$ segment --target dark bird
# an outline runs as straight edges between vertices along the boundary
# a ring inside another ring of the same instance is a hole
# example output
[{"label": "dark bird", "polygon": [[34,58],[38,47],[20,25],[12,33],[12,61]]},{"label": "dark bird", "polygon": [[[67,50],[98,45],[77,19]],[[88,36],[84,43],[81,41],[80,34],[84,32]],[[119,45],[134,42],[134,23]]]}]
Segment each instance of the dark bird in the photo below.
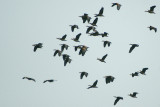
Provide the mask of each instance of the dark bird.
[{"label": "dark bird", "polygon": [[63,38],[56,38],[62,41],[67,41],[65,40],[67,35],[65,34],[65,35],[61,37]]},{"label": "dark bird", "polygon": [[119,97],[118,95],[118,97],[114,96],[116,99],[114,103],[115,106],[120,99],[123,100],[123,97]]},{"label": "dark bird", "polygon": [[106,58],[108,54],[104,55],[101,59],[99,58],[96,59],[102,62],[107,63],[105,62],[105,58]]},{"label": "dark bird", "polygon": [[81,35],[81,33],[80,33],[78,34],[77,34],[75,38],[72,38],[72,40],[74,40],[76,42],[80,42],[79,39]]},{"label": "dark bird", "polygon": [[96,28],[93,26],[87,26],[88,28],[87,27],[86,33],[89,33],[90,31],[91,30],[96,31]]},{"label": "dark bird", "polygon": [[42,48],[43,46],[42,45],[44,44],[41,43],[37,43],[39,44],[35,44],[31,45],[34,46],[34,52],[36,52],[37,48]]},{"label": "dark bird", "polygon": [[151,5],[150,10],[146,11],[144,11],[150,13],[155,14],[154,9],[156,6],[154,6],[156,5],[152,6]]},{"label": "dark bird", "polygon": [[147,75],[145,73],[147,69],[148,71],[148,68],[144,68],[138,73],[142,73],[140,74]]},{"label": "dark bird", "polygon": [[84,13],[84,15],[78,17],[81,17],[83,21],[84,24],[86,21],[89,23],[91,18],[91,17],[88,16],[88,14]]},{"label": "dark bird", "polygon": [[42,83],[49,82],[53,82],[58,80],[49,79],[51,80],[46,80]]},{"label": "dark bird", "polygon": [[78,50],[76,49],[81,49],[82,47],[82,45],[77,45],[79,46],[73,46],[75,50],[76,51]]},{"label": "dark bird", "polygon": [[106,47],[107,43],[109,48],[111,43],[112,42],[105,40],[107,41],[101,41],[104,42],[103,45],[105,47]]},{"label": "dark bird", "polygon": [[71,26],[71,30],[73,33],[75,28],[79,29],[78,25],[70,25]]},{"label": "dark bird", "polygon": [[26,79],[31,80],[35,82],[36,82],[35,79],[27,77],[23,77],[22,79]]},{"label": "dark bird", "polygon": [[94,31],[93,33],[89,33],[90,35],[88,36],[99,36],[100,35],[98,31]]},{"label": "dark bird", "polygon": [[133,92],[133,94],[129,93],[131,94],[128,95],[134,98],[138,98],[135,96],[139,93],[137,92]]},{"label": "dark bird", "polygon": [[86,52],[89,47],[85,46],[86,45],[83,45],[80,50],[79,52],[79,56],[80,55],[84,56]]},{"label": "dark bird", "polygon": [[137,76],[139,76],[139,72],[137,72],[130,74],[132,77]]},{"label": "dark bird", "polygon": [[84,75],[85,76],[87,77],[88,75],[88,73],[83,71],[84,72],[80,72],[81,74],[80,75],[80,79],[82,79]]},{"label": "dark bird", "polygon": [[114,81],[115,77],[111,76],[104,76],[106,83],[107,84]]},{"label": "dark bird", "polygon": [[99,88],[96,86],[98,81],[97,79],[92,85],[87,85],[90,86],[86,89],[95,88]]},{"label": "dark bird", "polygon": [[61,51],[62,53],[65,48],[67,50],[69,46],[66,44],[60,44],[61,46]]},{"label": "dark bird", "polygon": [[111,8],[112,7],[116,5],[117,6],[117,10],[120,10],[121,6],[121,4],[117,3],[112,3],[112,4]]},{"label": "dark bird", "polygon": [[151,30],[154,30],[156,34],[157,31],[157,28],[156,28],[152,26],[147,27]]},{"label": "dark bird", "polygon": [[99,35],[103,36],[101,37],[108,37],[109,34],[106,32],[103,33]]},{"label": "dark bird", "polygon": [[139,45],[137,44],[129,44],[133,46],[131,46],[129,52],[130,54],[135,47],[139,47]]},{"label": "dark bird", "polygon": [[102,7],[97,15],[96,13],[95,16],[95,17],[102,16],[103,16],[103,14],[104,8]]},{"label": "dark bird", "polygon": [[97,25],[98,18],[95,18],[93,22],[94,23],[89,23],[93,26],[97,26],[96,23]]},{"label": "dark bird", "polygon": [[68,54],[63,54],[62,56],[63,60],[65,60],[70,57]]},{"label": "dark bird", "polygon": [[66,54],[61,55],[63,56],[64,64],[65,67],[67,63],[71,63],[72,59],[70,59],[70,56]]},{"label": "dark bird", "polygon": [[56,56],[57,53],[60,57],[62,53],[63,52],[57,49],[56,48],[53,56]]}]

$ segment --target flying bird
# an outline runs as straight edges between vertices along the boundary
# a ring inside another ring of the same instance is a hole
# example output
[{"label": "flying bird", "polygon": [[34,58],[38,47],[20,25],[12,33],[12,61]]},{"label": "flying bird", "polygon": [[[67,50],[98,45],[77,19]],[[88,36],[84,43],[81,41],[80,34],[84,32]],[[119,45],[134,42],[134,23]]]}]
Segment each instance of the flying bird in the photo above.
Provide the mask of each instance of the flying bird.
[{"label": "flying bird", "polygon": [[84,72],[80,72],[81,74],[80,75],[80,79],[82,79],[84,75],[85,76],[87,77],[88,75],[88,73],[83,71]]},{"label": "flying bird", "polygon": [[111,76],[104,76],[106,83],[107,84],[114,81],[115,77]]},{"label": "flying bird", "polygon": [[105,58],[106,58],[108,54],[104,55],[101,59],[99,58],[96,59],[102,62],[107,63],[105,62]]},{"label": "flying bird", "polygon": [[96,17],[101,16],[105,16],[103,14],[104,8],[102,7],[97,15],[96,13],[95,16]]},{"label": "flying bird", "polygon": [[58,80],[49,79],[51,80],[46,80],[42,83],[51,82],[57,81]]},{"label": "flying bird", "polygon": [[118,97],[120,96],[116,97],[118,96],[114,96],[116,99],[114,103],[115,106],[119,100],[123,100],[123,97]]},{"label": "flying bird", "polygon": [[88,28],[87,27],[86,33],[89,33],[90,31],[91,30],[96,31],[96,28],[93,26],[87,26]]},{"label": "flying bird", "polygon": [[61,37],[63,38],[56,38],[62,41],[67,41],[65,40],[67,35],[65,34],[65,35]]},{"label": "flying bird", "polygon": [[92,85],[88,85],[90,86],[86,89],[95,88],[99,88],[95,85],[97,85],[98,81],[97,79]]},{"label": "flying bird", "polygon": [[60,57],[62,53],[63,52],[57,49],[56,48],[53,56],[56,56],[57,53]]},{"label": "flying bird", "polygon": [[107,41],[101,41],[104,42],[103,45],[105,48],[108,43],[108,47],[110,47],[111,43],[111,42],[106,40]]},{"label": "flying bird", "polygon": [[80,50],[79,52],[79,56],[80,55],[84,56],[86,52],[89,47],[85,46],[86,45],[83,45]]},{"label": "flying bird", "polygon": [[133,94],[129,93],[131,94],[128,95],[134,98],[138,98],[135,96],[139,93],[137,92],[133,92]]},{"label": "flying bird", "polygon": [[99,36],[100,35],[98,31],[94,31],[93,33],[89,33],[90,35],[88,36]]},{"label": "flying bird", "polygon": [[35,82],[36,82],[35,79],[27,77],[23,77],[22,79],[26,79],[31,80]]},{"label": "flying bird", "polygon": [[154,6],[156,5],[152,6],[151,5],[150,10],[144,11],[152,14],[155,14],[154,9],[156,6]]},{"label": "flying bird", "polygon": [[142,73],[140,74],[147,75],[145,73],[147,69],[148,71],[148,68],[144,68],[138,73]]},{"label": "flying bird", "polygon": [[137,44],[129,44],[133,46],[130,47],[129,53],[131,53],[135,47],[139,47],[139,45]]},{"label": "flying bird", "polygon": [[70,25],[71,26],[71,30],[73,33],[75,28],[79,29],[78,25]]},{"label": "flying bird", "polygon": [[121,4],[117,3],[112,3],[112,4],[111,8],[112,7],[116,5],[117,6],[117,10],[120,10],[121,6]]},{"label": "flying bird", "polygon": [[89,24],[91,24],[93,26],[97,26],[96,23],[97,25],[98,18],[95,18],[93,22]]},{"label": "flying bird", "polygon": [[63,56],[64,64],[65,67],[67,63],[71,63],[72,59],[70,59],[70,56],[66,54],[61,55]]},{"label": "flying bird", "polygon": [[151,30],[154,30],[156,34],[157,31],[157,28],[156,28],[152,26],[147,27]]},{"label": "flying bird", "polygon": [[139,74],[139,72],[137,72],[130,74],[132,77],[140,75]]},{"label": "flying bird", "polygon": [[84,15],[78,17],[81,17],[83,21],[84,24],[86,21],[89,23],[91,18],[91,17],[88,16],[88,14],[84,13]]},{"label": "flying bird", "polygon": [[34,52],[36,52],[37,48],[42,48],[43,46],[42,45],[44,44],[41,43],[37,43],[39,44],[35,44],[31,45],[34,46]]},{"label": "flying bird", "polygon": [[82,47],[82,45],[77,45],[79,46],[73,46],[75,50],[76,51],[78,50],[76,49],[81,49]]},{"label": "flying bird", "polygon": [[65,48],[67,50],[69,46],[66,44],[60,44],[61,46],[61,51],[62,53]]},{"label": "flying bird", "polygon": [[81,33],[77,34],[75,38],[72,38],[72,40],[76,42],[80,42],[79,39],[81,35]]},{"label": "flying bird", "polygon": [[103,36],[101,37],[108,37],[109,34],[106,32],[103,33],[99,35]]}]

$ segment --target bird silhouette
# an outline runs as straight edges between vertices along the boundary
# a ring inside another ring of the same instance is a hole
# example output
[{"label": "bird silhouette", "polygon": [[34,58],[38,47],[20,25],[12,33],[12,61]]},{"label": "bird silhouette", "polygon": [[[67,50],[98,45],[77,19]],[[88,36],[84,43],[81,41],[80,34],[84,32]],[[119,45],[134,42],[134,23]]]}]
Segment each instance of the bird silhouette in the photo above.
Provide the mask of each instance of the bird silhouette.
[{"label": "bird silhouette", "polygon": [[147,75],[145,73],[147,69],[148,71],[148,68],[144,68],[138,73],[142,73],[140,74]]},{"label": "bird silhouette", "polygon": [[87,27],[86,33],[89,33],[90,31],[91,30],[96,31],[96,28],[93,26],[87,26],[88,28]]},{"label": "bird silhouette", "polygon": [[77,51],[77,49],[81,49],[82,47],[82,45],[76,45],[78,46],[73,46],[75,51]]},{"label": "bird silhouette", "polygon": [[42,45],[44,44],[41,43],[37,43],[39,44],[35,44],[31,45],[34,46],[34,52],[36,52],[37,48],[42,48],[43,46]]},{"label": "bird silhouette", "polygon": [[99,36],[100,35],[98,31],[95,30],[95,31],[91,33],[87,33],[91,35],[88,36]]},{"label": "bird silhouette", "polygon": [[96,17],[101,16],[105,16],[103,14],[104,8],[102,7],[97,15],[96,13],[95,16]]},{"label": "bird silhouette", "polygon": [[89,73],[82,71],[84,72],[80,72],[80,79],[83,79],[83,76],[86,76],[87,78],[88,74]]},{"label": "bird silhouette", "polygon": [[101,58],[98,58],[96,59],[102,62],[106,63],[105,60],[105,58],[109,55],[107,54],[105,55],[100,59]]},{"label": "bird silhouette", "polygon": [[56,38],[62,41],[67,41],[65,40],[67,36],[66,33],[63,37],[62,35],[62,38]]},{"label": "bird silhouette", "polygon": [[109,48],[111,43],[112,42],[105,40],[107,41],[101,41],[104,42],[103,45],[105,47],[106,47],[107,43]]},{"label": "bird silhouette", "polygon": [[120,10],[121,6],[121,4],[117,3],[112,3],[112,6],[110,7],[114,7],[116,5],[117,6],[117,10]]},{"label": "bird silhouette", "polygon": [[95,88],[99,88],[95,85],[97,85],[98,81],[97,79],[92,85],[88,85],[90,86],[86,89]]},{"label": "bird silhouette", "polygon": [[151,30],[154,30],[156,34],[157,31],[157,28],[156,28],[152,26],[147,27]]},{"label": "bird silhouette", "polygon": [[70,56],[66,54],[61,55],[63,56],[64,64],[65,67],[67,63],[71,63],[72,59],[70,59]]},{"label": "bird silhouette", "polygon": [[131,94],[128,95],[134,98],[138,98],[135,96],[139,93],[137,92],[133,92],[133,94],[129,93]]},{"label": "bird silhouette", "polygon": [[129,44],[133,46],[130,47],[129,53],[131,53],[135,47],[139,47],[139,45],[137,44]]},{"label": "bird silhouette", "polygon": [[78,25],[70,25],[71,26],[71,30],[73,33],[75,28],[79,29]]},{"label": "bird silhouette", "polygon": [[115,77],[111,76],[104,76],[106,84],[107,84],[114,81]]},{"label": "bird silhouette", "polygon": [[86,21],[89,23],[91,18],[91,17],[88,16],[88,14],[84,13],[84,15],[78,17],[81,17],[83,21],[84,24]]},{"label": "bird silhouette", "polygon": [[154,6],[156,5],[152,6],[151,5],[150,10],[144,11],[152,14],[155,14],[154,9],[156,6]]},{"label": "bird silhouette", "polygon": [[67,50],[69,46],[66,44],[60,44],[61,46],[61,51],[62,53],[65,48]]},{"label": "bird silhouette", "polygon": [[86,45],[83,45],[80,50],[79,52],[79,56],[80,55],[84,56],[86,52],[89,47],[85,46]]},{"label": "bird silhouette", "polygon": [[132,77],[137,76],[139,76],[139,72],[137,72],[130,74]]},{"label": "bird silhouette", "polygon": [[103,36],[101,37],[108,37],[109,34],[106,32],[103,33],[99,35]]},{"label": "bird silhouette", "polygon": [[72,38],[72,40],[76,42],[80,42],[79,39],[81,35],[81,33],[77,34],[75,38]]},{"label": "bird silhouette", "polygon": [[51,79],[50,80],[46,80],[42,83],[51,82],[57,81],[58,80]]},{"label": "bird silhouette", "polygon": [[93,22],[89,24],[91,24],[93,26],[97,26],[96,23],[97,25],[98,18],[95,18]]},{"label": "bird silhouette", "polygon": [[57,49],[56,48],[53,56],[56,56],[57,53],[60,57],[62,53],[63,52]]},{"label": "bird silhouette", "polygon": [[36,82],[35,79],[28,77],[23,77],[22,79],[32,80],[32,81]]},{"label": "bird silhouette", "polygon": [[116,97],[118,96],[114,96],[116,99],[114,103],[115,106],[119,100],[123,100],[123,97],[118,97],[120,96]]}]

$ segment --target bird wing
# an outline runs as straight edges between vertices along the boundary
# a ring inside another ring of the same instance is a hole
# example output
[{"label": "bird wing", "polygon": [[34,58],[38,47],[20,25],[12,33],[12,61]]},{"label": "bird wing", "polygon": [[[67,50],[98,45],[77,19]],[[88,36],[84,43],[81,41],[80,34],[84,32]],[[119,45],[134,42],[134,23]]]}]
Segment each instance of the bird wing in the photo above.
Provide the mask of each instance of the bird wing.
[{"label": "bird wing", "polygon": [[98,18],[96,18],[93,22],[93,24],[96,24],[98,20]]},{"label": "bird wing", "polygon": [[144,71],[148,70],[148,68],[143,68],[142,71]]},{"label": "bird wing", "polygon": [[110,83],[110,77],[106,77],[106,78],[105,81],[106,79],[106,84]]},{"label": "bird wing", "polygon": [[93,27],[88,27],[86,33],[90,33],[89,32],[92,28]]},{"label": "bird wing", "polygon": [[105,46],[103,47],[106,47],[107,42],[105,40],[103,45]]},{"label": "bird wing", "polygon": [[110,47],[111,42],[108,42],[108,47]]},{"label": "bird wing", "polygon": [[116,3],[112,3],[112,4],[111,8],[112,7],[116,5]]},{"label": "bird wing", "polygon": [[97,79],[93,84],[92,86],[96,86],[98,81]]},{"label": "bird wing", "polygon": [[88,73],[86,71],[84,75],[87,77],[88,75]]},{"label": "bird wing", "polygon": [[71,26],[71,30],[73,33],[74,29],[74,26]]},{"label": "bird wing", "polygon": [[107,54],[103,56],[102,59],[102,60],[106,60],[104,59],[106,58],[108,54]]},{"label": "bird wing", "polygon": [[76,36],[76,40],[79,40],[79,38],[81,35],[81,33],[80,33]]},{"label": "bird wing", "polygon": [[65,39],[67,35],[66,34],[61,38],[64,39]]},{"label": "bird wing", "polygon": [[116,99],[114,103],[115,106],[116,104],[116,103],[121,99],[117,98]]},{"label": "bird wing", "polygon": [[129,51],[130,54],[132,51],[135,47],[136,46],[132,45]]},{"label": "bird wing", "polygon": [[120,10],[121,5],[119,3],[117,6],[117,10]]},{"label": "bird wing", "polygon": [[150,11],[154,11],[154,8],[157,6],[151,6],[150,9]]},{"label": "bird wing", "polygon": [[47,81],[46,79],[43,83],[47,82]]},{"label": "bird wing", "polygon": [[154,28],[154,31],[157,32],[157,28]]},{"label": "bird wing", "polygon": [[38,47],[36,44],[34,47],[34,51],[35,53]]},{"label": "bird wing", "polygon": [[65,47],[64,43],[61,47],[61,51],[63,51]]},{"label": "bird wing", "polygon": [[59,52],[58,51],[57,49],[54,53],[54,56],[57,56],[55,55]]},{"label": "bird wing", "polygon": [[99,12],[100,15],[104,14],[103,13],[104,8],[102,7],[100,11]]},{"label": "bird wing", "polygon": [[80,79],[82,79],[85,74],[83,71],[80,76]]}]

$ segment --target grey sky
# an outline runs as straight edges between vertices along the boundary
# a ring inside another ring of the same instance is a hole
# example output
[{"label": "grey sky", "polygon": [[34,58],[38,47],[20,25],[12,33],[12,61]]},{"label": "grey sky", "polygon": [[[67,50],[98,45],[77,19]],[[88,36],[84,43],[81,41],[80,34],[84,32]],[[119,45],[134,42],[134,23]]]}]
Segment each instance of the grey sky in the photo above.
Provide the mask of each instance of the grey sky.
[{"label": "grey sky", "polygon": [[[76,107],[100,107],[115,106],[113,105],[115,98],[112,96],[120,96],[124,97],[124,101],[119,101],[116,106],[121,107],[128,106],[132,107],[137,106],[150,107],[148,106],[159,107],[160,105],[159,98],[160,100],[160,87],[158,83],[160,72],[160,56],[159,48],[160,44],[159,30],[160,26],[159,22],[160,16],[160,2],[157,0],[128,0],[113,1],[101,0],[97,1],[89,0],[38,0],[1,0],[0,3],[0,30],[1,28],[0,35],[1,36],[0,43],[1,52],[0,59],[0,73],[1,71],[0,80],[0,106],[7,107]],[[92,18],[91,23],[94,18],[94,14],[98,13],[102,6],[104,9],[104,17],[99,17],[97,25],[98,25],[97,30],[102,33],[107,32],[109,33],[109,37],[105,38],[99,37],[91,37],[86,34],[86,29],[87,23],[83,24],[80,16],[87,12]],[[73,61],[64,68],[62,57],[53,57],[54,49],[60,49],[60,43],[65,43],[70,46],[68,50],[63,52],[70,55]],[[90,47],[89,48],[84,57],[78,55],[78,52],[75,52],[73,46],[80,44]],[[145,67],[150,69],[146,72],[146,76],[141,75],[137,77],[132,78],[129,74],[133,73]],[[114,82],[106,85],[104,78],[102,78],[107,75],[111,75],[116,78]],[[33,43],[43,43],[43,48],[33,52]],[[134,49],[131,54],[128,53],[131,43],[139,44],[139,47]],[[85,89],[96,80],[98,80],[97,89]],[[155,12],[157,14],[151,14],[144,12],[154,5],[156,5]],[[70,39],[75,37],[78,33],[82,33],[79,44]],[[112,42],[111,46],[104,49],[102,40],[108,40]],[[89,73],[88,77],[81,80],[79,76],[81,71],[85,71]],[[78,24],[80,29],[71,32],[69,25],[73,25],[74,24]],[[107,53],[106,63],[101,63],[96,59],[101,57]],[[110,6],[115,2],[122,4],[122,8],[118,11],[115,7]],[[24,75],[36,79],[36,83],[31,81],[23,80]],[[136,99],[129,97],[128,94],[134,92],[134,91],[139,92]],[[67,34],[66,42],[59,41],[59,40],[55,38],[63,36],[65,34]],[[47,79],[55,79],[59,81],[52,83],[44,83],[42,82]],[[157,33],[146,28],[151,25],[157,27]]]}]

